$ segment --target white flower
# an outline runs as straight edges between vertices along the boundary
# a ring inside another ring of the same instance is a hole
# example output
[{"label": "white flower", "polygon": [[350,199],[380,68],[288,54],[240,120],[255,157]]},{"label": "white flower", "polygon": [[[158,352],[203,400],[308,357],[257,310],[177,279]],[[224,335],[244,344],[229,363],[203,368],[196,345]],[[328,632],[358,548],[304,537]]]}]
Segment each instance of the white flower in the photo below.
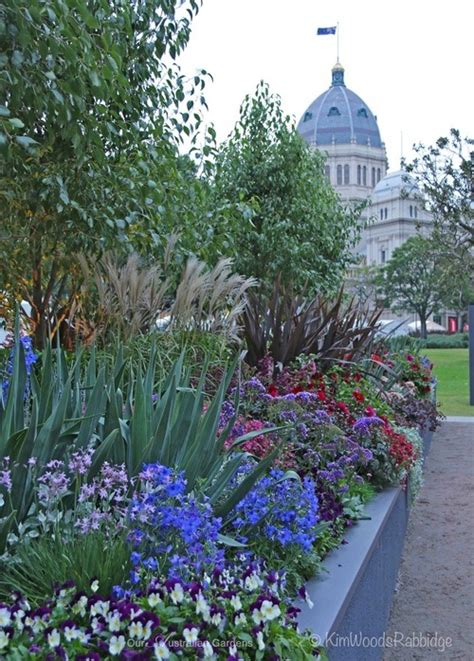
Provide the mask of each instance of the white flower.
[{"label": "white flower", "polygon": [[186,628],[183,631],[183,637],[186,642],[186,643],[191,644],[196,642],[198,638],[199,629],[195,627],[190,628],[192,629]]},{"label": "white flower", "polygon": [[52,648],[54,648],[60,645],[60,634],[57,629],[52,629],[54,630],[50,633],[49,633],[47,638],[49,646]]},{"label": "white flower", "polygon": [[242,612],[236,616],[234,621],[235,623],[235,625],[244,624],[248,621],[247,620],[246,615]]},{"label": "white flower", "polygon": [[109,653],[114,656],[118,656],[124,648],[126,644],[125,637],[121,635],[122,636],[116,637],[118,636],[112,636],[109,642]]},{"label": "white flower", "polygon": [[35,617],[31,626],[34,633],[36,634],[41,632],[46,626],[45,622],[38,616],[35,616]]},{"label": "white flower", "polygon": [[204,654],[204,658],[214,658],[214,651],[212,645],[208,642],[210,641],[205,641],[202,646],[202,649]]},{"label": "white flower", "polygon": [[136,638],[140,641],[143,637],[143,626],[141,622],[132,622],[129,627],[129,630],[128,628],[130,638]]},{"label": "white flower", "polygon": [[196,600],[196,614],[202,614],[206,622],[209,618],[209,606],[207,602],[200,591]]},{"label": "white flower", "polygon": [[265,650],[265,646],[263,638],[263,632],[261,631],[260,630],[257,634],[257,641],[258,649],[261,650]]},{"label": "white flower", "polygon": [[250,591],[254,591],[258,589],[263,583],[263,582],[254,571],[250,576],[246,577],[245,582],[245,586],[246,590]]},{"label": "white flower", "polygon": [[177,583],[176,583],[171,593],[170,594],[171,599],[175,605],[182,602],[184,598],[184,593],[181,584]]},{"label": "white flower", "polygon": [[79,632],[80,631],[73,626],[73,627],[66,626],[64,630],[64,635],[66,639],[67,642],[70,642],[74,640],[78,637]]},{"label": "white flower", "polygon": [[91,589],[94,593],[98,591],[99,587],[99,582],[96,578],[91,584]]},{"label": "white flower", "polygon": [[86,612],[86,608],[88,600],[86,596],[81,596],[80,598],[72,608],[73,613],[75,613],[79,614],[83,617],[85,616]]},{"label": "white flower", "polygon": [[114,613],[108,615],[108,627],[110,632],[120,631],[121,620],[120,619],[120,614],[116,611],[114,611]]},{"label": "white flower", "polygon": [[168,659],[170,655],[169,650],[165,643],[162,641],[159,642],[154,644],[154,649],[155,657],[158,659]]},{"label": "white flower", "polygon": [[278,617],[281,613],[280,607],[265,599],[262,604],[260,610],[263,620],[269,621],[274,619]]},{"label": "white flower", "polygon": [[238,657],[238,652],[236,647],[234,643],[233,642],[229,648],[229,655],[232,656],[237,657],[238,660],[241,661],[241,657],[239,655]]},{"label": "white flower", "polygon": [[85,645],[89,642],[90,636],[90,635],[82,631],[79,631],[78,634],[77,638],[79,641],[80,642]]},{"label": "white flower", "polygon": [[163,601],[162,600],[158,593],[151,593],[148,597],[148,603],[151,608],[155,607],[158,604]]},{"label": "white flower", "polygon": [[9,643],[9,638],[7,634],[3,631],[0,631],[0,650],[1,650],[7,647]]},{"label": "white flower", "polygon": [[255,623],[255,624],[260,625],[260,624],[263,620],[264,619],[260,610],[258,609],[254,609],[252,614],[252,618]]},{"label": "white flower", "polygon": [[109,600],[105,602],[103,601],[96,601],[91,607],[90,611],[93,616],[98,614],[101,615],[106,616],[109,610],[110,604]]},{"label": "white flower", "polygon": [[132,620],[139,616],[143,611],[141,610],[143,609],[138,609],[136,610],[132,608],[131,612],[130,613],[130,619]]},{"label": "white flower", "polygon": [[7,608],[3,607],[1,608],[0,609],[0,626],[4,627],[8,626],[11,622],[11,617],[10,610]]},{"label": "white flower", "polygon": [[220,612],[216,612],[211,618],[211,620],[210,620],[213,625],[218,626],[221,624],[222,620],[222,616]]},{"label": "white flower", "polygon": [[239,596],[238,595],[234,595],[233,597],[232,595],[231,602],[230,600],[231,605],[235,611],[238,611],[242,609],[242,604]]}]

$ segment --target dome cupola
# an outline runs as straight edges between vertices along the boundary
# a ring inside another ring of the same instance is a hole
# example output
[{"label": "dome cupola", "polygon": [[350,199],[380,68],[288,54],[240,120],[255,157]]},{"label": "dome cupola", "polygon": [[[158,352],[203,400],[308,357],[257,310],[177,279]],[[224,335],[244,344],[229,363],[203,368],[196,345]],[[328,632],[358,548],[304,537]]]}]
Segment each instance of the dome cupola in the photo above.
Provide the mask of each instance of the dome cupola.
[{"label": "dome cupola", "polygon": [[365,145],[377,148],[383,148],[376,118],[363,100],[345,85],[344,74],[345,70],[338,61],[332,70],[332,83],[328,90],[319,96],[307,109],[300,120],[297,129],[301,136],[309,143],[316,146],[344,144],[352,144]]}]

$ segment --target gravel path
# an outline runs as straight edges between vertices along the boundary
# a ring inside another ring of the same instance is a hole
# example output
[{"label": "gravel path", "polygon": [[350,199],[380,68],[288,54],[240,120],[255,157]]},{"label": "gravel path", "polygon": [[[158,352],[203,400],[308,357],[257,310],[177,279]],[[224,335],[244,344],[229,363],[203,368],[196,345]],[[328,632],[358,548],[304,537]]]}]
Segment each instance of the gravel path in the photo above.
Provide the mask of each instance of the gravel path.
[{"label": "gravel path", "polygon": [[426,661],[436,659],[474,661],[474,423],[447,421],[435,435],[425,469],[425,482],[416,505],[411,514],[399,578],[399,588],[394,600],[387,635],[402,639],[403,644],[385,650],[384,661]]}]

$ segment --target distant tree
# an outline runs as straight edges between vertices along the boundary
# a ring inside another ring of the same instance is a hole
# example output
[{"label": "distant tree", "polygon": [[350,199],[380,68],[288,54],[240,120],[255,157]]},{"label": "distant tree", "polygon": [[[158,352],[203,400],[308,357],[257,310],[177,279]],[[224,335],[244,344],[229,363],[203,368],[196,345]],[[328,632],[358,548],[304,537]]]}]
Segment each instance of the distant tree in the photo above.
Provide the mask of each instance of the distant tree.
[{"label": "distant tree", "polygon": [[417,155],[413,162],[405,164],[407,171],[414,175],[421,189],[421,195],[434,219],[434,234],[443,245],[445,253],[460,261],[465,259],[465,251],[474,248],[474,139],[463,138],[458,130],[451,129],[449,137],[440,137],[433,146],[417,145],[415,149]]},{"label": "distant tree", "polygon": [[153,248],[161,243],[163,233],[176,227],[193,206],[192,176],[177,154],[180,136],[191,136],[200,122],[199,101],[205,78],[197,76],[188,85],[174,62],[188,41],[192,19],[201,3],[194,0],[148,0],[141,2],[114,0],[5,0],[0,4],[0,258],[0,289],[11,298],[26,298],[32,306],[31,318],[37,346],[42,346],[50,324],[58,324],[75,292],[74,261],[78,251],[93,257],[108,247],[127,249]]},{"label": "distant tree", "polygon": [[283,283],[301,288],[306,282],[312,289],[332,289],[339,283],[347,266],[353,260],[350,249],[358,241],[360,208],[344,207],[325,175],[324,168],[325,159],[320,152],[309,147],[298,134],[292,120],[282,110],[280,97],[271,94],[267,85],[261,82],[253,97],[247,96],[241,106],[240,117],[231,135],[218,154],[214,182],[214,194],[221,205],[241,206],[243,211],[232,223],[222,226],[227,236],[228,251],[234,256],[238,272],[258,278],[263,283],[272,283],[279,273]]},{"label": "distant tree", "polygon": [[408,239],[404,244],[394,250],[392,257],[382,270],[380,280],[380,288],[385,300],[385,305],[395,310],[405,310],[414,312],[419,316],[421,337],[426,338],[427,332],[426,323],[430,314],[438,310],[442,302],[443,294],[446,290],[445,274],[440,266],[440,257],[435,248],[437,244],[430,238],[417,235]]}]

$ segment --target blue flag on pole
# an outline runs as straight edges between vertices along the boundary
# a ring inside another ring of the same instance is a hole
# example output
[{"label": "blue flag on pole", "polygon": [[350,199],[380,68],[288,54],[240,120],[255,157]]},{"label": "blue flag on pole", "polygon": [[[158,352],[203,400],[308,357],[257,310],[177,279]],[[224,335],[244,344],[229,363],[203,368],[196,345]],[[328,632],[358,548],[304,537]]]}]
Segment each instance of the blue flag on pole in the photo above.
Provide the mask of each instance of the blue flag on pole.
[{"label": "blue flag on pole", "polygon": [[322,27],[317,29],[317,36],[321,35],[336,34],[336,26],[331,26],[333,27]]}]

